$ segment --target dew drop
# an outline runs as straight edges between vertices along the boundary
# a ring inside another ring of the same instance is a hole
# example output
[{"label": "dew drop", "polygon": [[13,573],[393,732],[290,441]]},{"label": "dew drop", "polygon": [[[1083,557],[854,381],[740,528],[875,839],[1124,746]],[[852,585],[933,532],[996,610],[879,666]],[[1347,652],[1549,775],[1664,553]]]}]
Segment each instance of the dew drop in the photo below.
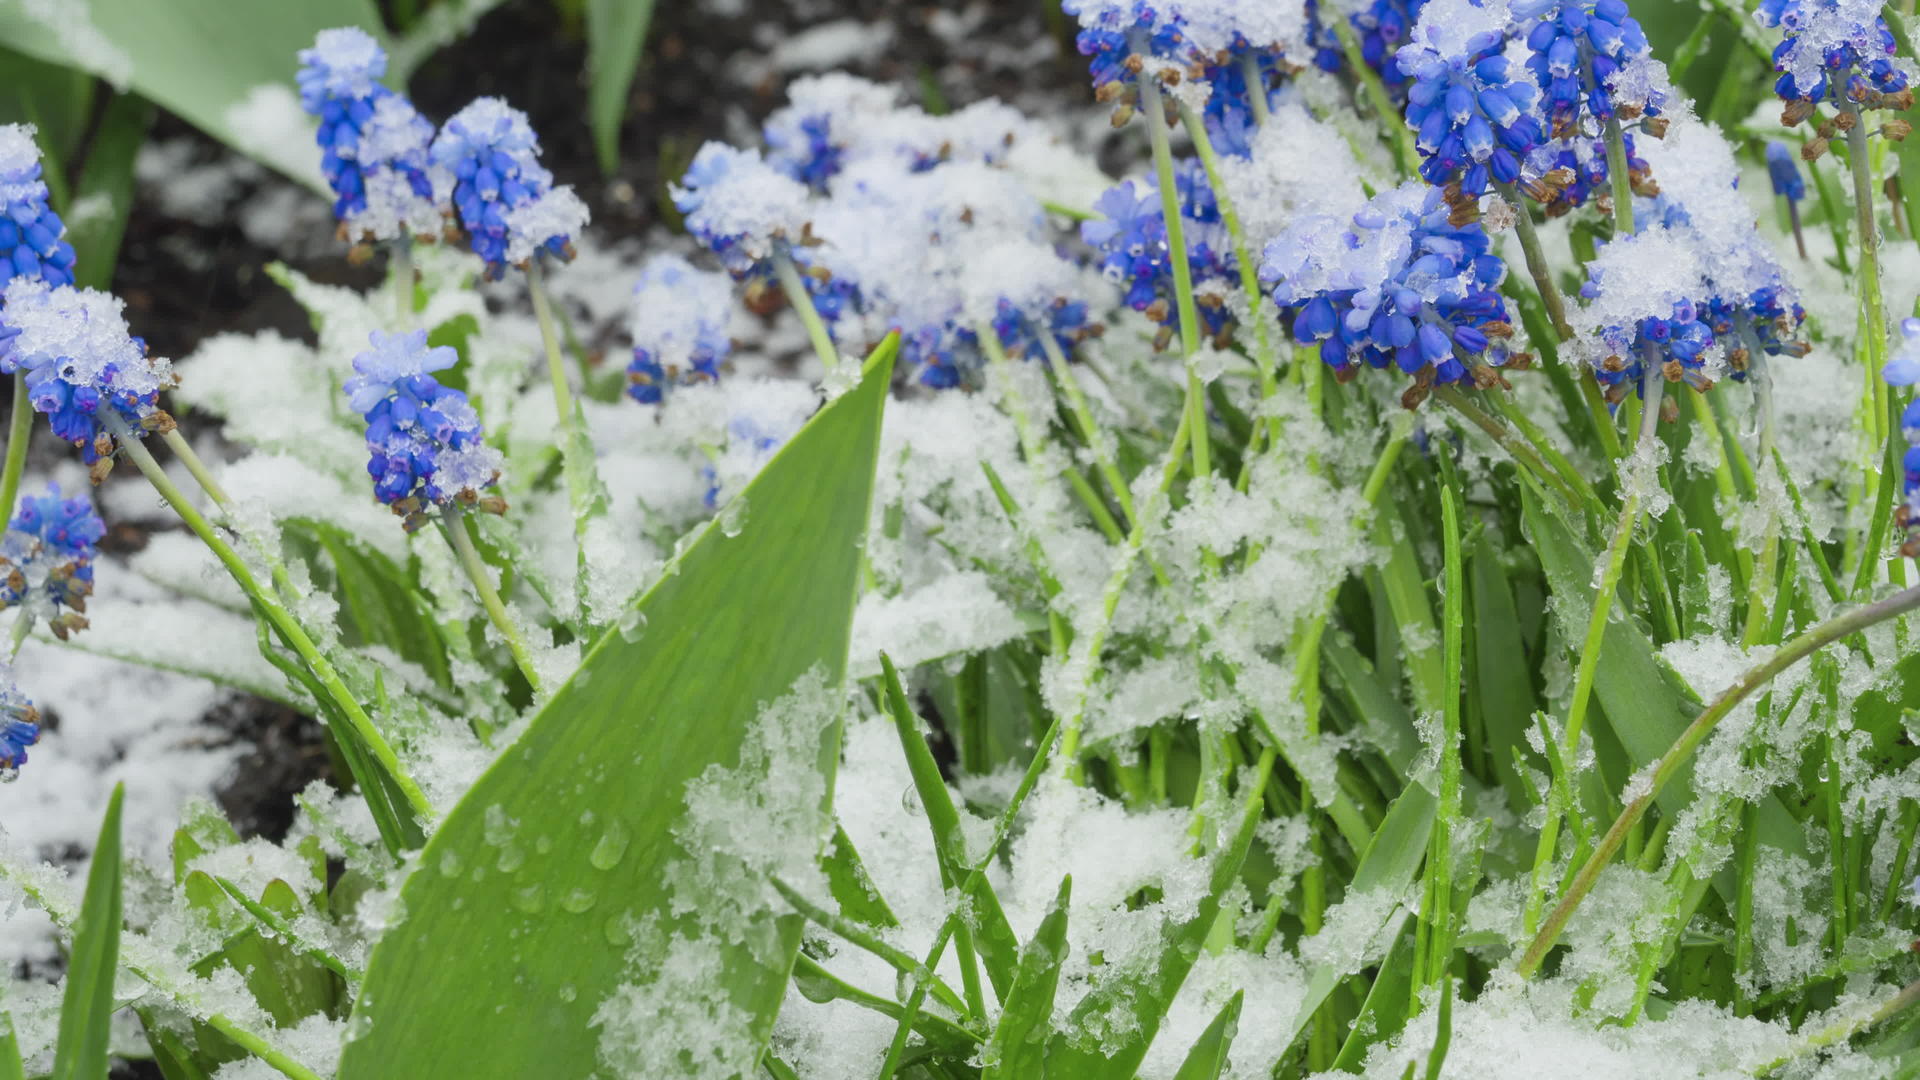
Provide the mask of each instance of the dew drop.
[{"label": "dew drop", "polygon": [[582,914],[592,909],[597,902],[597,895],[591,891],[583,888],[574,888],[561,897],[560,906],[569,913]]},{"label": "dew drop", "polygon": [[570,1003],[576,1000],[577,996],[577,992],[575,988],[572,984],[566,984],[558,989],[557,995],[561,1001]]},{"label": "dew drop", "polygon": [[636,606],[628,609],[622,613],[617,625],[621,638],[629,643],[638,641],[645,631],[647,624],[647,616]]},{"label": "dew drop", "polygon": [[624,915],[617,915],[608,919],[603,926],[604,935],[609,944],[615,947],[624,948],[632,945],[632,935],[626,924]]},{"label": "dew drop", "polygon": [[511,898],[514,907],[527,914],[537,914],[544,909],[545,901],[544,887],[537,883],[515,889]]},{"label": "dew drop", "polygon": [[745,496],[736,496],[719,515],[718,520],[721,530],[726,537],[731,538],[739,536],[747,524],[749,508]]},{"label": "dew drop", "polygon": [[589,854],[589,862],[595,868],[603,871],[612,869],[623,859],[630,842],[630,834],[622,822],[616,817],[609,821],[607,828]]},{"label": "dew drop", "polygon": [[457,852],[451,849],[444,852],[439,861],[439,872],[446,877],[457,877],[460,872],[460,859]]},{"label": "dew drop", "polygon": [[510,843],[502,846],[496,865],[497,870],[506,873],[511,873],[519,869],[525,860],[524,851],[516,845]]}]

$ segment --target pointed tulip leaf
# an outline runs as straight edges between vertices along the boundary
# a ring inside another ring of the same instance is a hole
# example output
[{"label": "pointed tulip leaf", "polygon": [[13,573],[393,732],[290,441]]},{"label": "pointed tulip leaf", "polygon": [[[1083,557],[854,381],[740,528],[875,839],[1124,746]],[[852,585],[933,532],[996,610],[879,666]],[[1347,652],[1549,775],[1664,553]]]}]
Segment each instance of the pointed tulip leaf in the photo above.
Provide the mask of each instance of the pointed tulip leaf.
[{"label": "pointed tulip leaf", "polygon": [[88,878],[84,901],[75,926],[51,1080],[96,1080],[107,1075],[122,918],[122,867],[121,822],[124,786],[116,784],[103,821]]},{"label": "pointed tulip leaf", "polygon": [[1071,883],[1071,876],[1062,879],[1056,898],[1020,956],[1019,965],[998,1022],[988,1044],[982,1080],[1002,1080],[1045,1075],[1044,1055],[1060,970],[1068,948],[1066,936]]},{"label": "pointed tulip leaf", "polygon": [[[445,819],[400,895],[406,918],[375,945],[337,1075],[342,1080],[405,1076],[589,1076],[601,1072],[602,1009],[641,976],[661,979],[699,963],[698,1000],[670,1003],[765,1044],[799,946],[799,917],[762,907],[735,929],[740,942],[686,950],[682,932],[698,914],[675,905],[677,877],[688,873],[676,829],[684,823],[691,780],[749,766],[750,737],[763,704],[779,700],[812,671],[837,686],[844,669],[895,337],[878,350],[859,386],[827,406],[778,453],[740,497],[752,508],[739,530],[708,529],[638,603],[638,614],[595,642],[580,668]],[[838,729],[827,726],[819,764],[829,791]],[[693,1029],[655,1022],[637,1036],[662,1040]],[[796,768],[783,760],[782,780],[795,781]]]}]

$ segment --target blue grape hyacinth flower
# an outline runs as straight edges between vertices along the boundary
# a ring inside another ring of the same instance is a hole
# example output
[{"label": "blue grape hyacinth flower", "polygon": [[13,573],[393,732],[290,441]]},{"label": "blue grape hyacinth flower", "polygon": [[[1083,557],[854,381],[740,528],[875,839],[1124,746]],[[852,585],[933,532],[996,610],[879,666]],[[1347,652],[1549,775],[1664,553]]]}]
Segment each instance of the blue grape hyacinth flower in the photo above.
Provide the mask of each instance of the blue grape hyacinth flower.
[{"label": "blue grape hyacinth flower", "polygon": [[1647,99],[1616,101],[1615,77],[1628,65],[1651,55],[1649,40],[1623,0],[1515,0],[1510,9],[1514,19],[1538,19],[1525,36],[1531,55],[1526,63],[1540,89],[1551,132],[1559,138],[1598,133],[1595,125],[1616,119],[1658,114],[1660,101]]},{"label": "blue grape hyacinth flower", "polygon": [[75,249],[65,239],[65,227],[60,217],[48,206],[48,189],[43,181],[39,151],[34,141],[35,129],[29,125],[0,125],[0,282],[16,277],[32,277],[56,286],[74,283]]},{"label": "blue grape hyacinth flower", "polygon": [[45,414],[56,437],[80,446],[86,463],[99,467],[102,477],[114,447],[107,419],[116,415],[135,434],[171,427],[171,419],[157,407],[158,393],[173,383],[171,365],[149,356],[144,342],[128,333],[119,299],[98,291],[67,286],[51,287],[41,278],[16,278],[7,286],[0,312],[0,375],[24,371],[28,399],[35,411]]},{"label": "blue grape hyacinth flower", "polygon": [[31,701],[14,680],[11,664],[0,660],[0,781],[11,781],[28,761],[27,749],[38,743],[41,733],[40,716]]},{"label": "blue grape hyacinth flower", "polygon": [[322,152],[322,170],[335,194],[334,211],[344,235],[353,240],[388,241],[409,233],[432,236],[442,229],[452,183],[450,173],[430,161],[429,148],[435,131],[406,98],[378,84],[387,67],[387,55],[373,37],[355,26],[320,31],[313,47],[298,53],[302,66],[296,77],[304,110],[320,121],[316,138]]},{"label": "blue grape hyacinth flower", "polygon": [[1398,64],[1414,80],[1408,91],[1406,122],[1417,132],[1416,145],[1423,158],[1419,172],[1428,183],[1460,192],[1455,198],[1475,199],[1487,193],[1491,182],[1512,183],[1520,179],[1524,160],[1547,136],[1536,110],[1539,90],[1505,54],[1506,39],[1502,30],[1479,30],[1458,43],[1435,28],[1424,28],[1430,33],[1426,41],[1417,36],[1398,52]]},{"label": "blue grape hyacinth flower", "polygon": [[1377,369],[1391,366],[1416,379],[1406,403],[1416,406],[1432,385],[1471,381],[1478,385],[1498,384],[1497,368],[1521,359],[1503,344],[1513,334],[1498,287],[1507,272],[1503,261],[1491,253],[1489,239],[1479,222],[1452,225],[1445,197],[1440,190],[1412,182],[1377,196],[1345,223],[1320,215],[1298,221],[1269,244],[1261,273],[1278,304],[1292,311],[1294,337],[1318,344],[1321,357],[1344,382],[1363,364]]},{"label": "blue grape hyacinth flower", "polygon": [[485,442],[481,421],[464,393],[442,385],[431,374],[454,366],[459,356],[451,346],[428,347],[426,330],[405,333],[372,332],[369,349],[353,359],[355,373],[342,387],[352,408],[365,419],[369,475],[373,478],[376,497],[404,518],[409,532],[425,522],[425,511],[431,507],[474,506],[489,512],[503,512],[505,502],[486,494],[498,481],[505,459]]},{"label": "blue grape hyacinth flower", "polygon": [[57,484],[49,487],[44,495],[25,495],[0,542],[0,611],[20,606],[31,619],[45,619],[51,631],[62,640],[88,625],[83,613],[94,581],[93,564],[99,540],[105,535],[105,526],[87,497],[63,498]]},{"label": "blue grape hyacinth flower", "polygon": [[[1178,329],[1179,311],[1173,300],[1173,259],[1160,191],[1153,183],[1129,180],[1107,190],[1094,205],[1101,217],[1081,223],[1081,239],[1096,250],[1103,275],[1122,290],[1124,303],[1163,325],[1166,332]],[[1215,198],[1200,161],[1189,159],[1177,163],[1175,180],[1189,270],[1195,286],[1226,279],[1235,272],[1228,241]],[[1230,317],[1223,304],[1202,302],[1197,309],[1202,337],[1218,337],[1230,327]]]},{"label": "blue grape hyacinth flower", "polygon": [[641,404],[659,404],[670,386],[678,383],[716,379],[733,346],[727,328],[733,307],[733,283],[727,274],[698,270],[678,254],[657,255],[646,264],[635,287],[629,326],[635,349],[628,370],[627,394]]},{"label": "blue grape hyacinth flower", "polygon": [[498,279],[507,265],[522,266],[542,253],[566,261],[573,257],[572,238],[587,225],[589,211],[568,185],[554,186],[551,173],[539,164],[540,146],[525,114],[497,98],[481,97],[449,119],[430,145],[431,160],[454,176],[453,203],[474,252],[486,263],[489,276]]},{"label": "blue grape hyacinth flower", "polygon": [[[1762,25],[1781,28],[1784,37],[1773,53],[1775,69],[1780,75],[1774,90],[1785,101],[1815,103],[1849,101],[1867,108],[1905,108],[1911,102],[1908,76],[1895,62],[1896,40],[1881,14],[1882,5],[1868,0],[1761,0],[1755,15]],[[1885,100],[1898,94],[1898,101]]]},{"label": "blue grape hyacinth flower", "polygon": [[1306,0],[1308,23],[1308,42],[1313,51],[1313,62],[1320,70],[1336,74],[1345,69],[1346,56],[1336,31],[1325,21],[1330,17],[1337,18],[1343,9],[1349,9],[1346,17],[1359,44],[1362,60],[1378,74],[1382,83],[1396,100],[1403,100],[1409,77],[1394,60],[1395,55],[1417,24],[1426,0],[1373,0],[1366,6],[1334,4],[1331,17],[1322,7],[1320,0]]}]

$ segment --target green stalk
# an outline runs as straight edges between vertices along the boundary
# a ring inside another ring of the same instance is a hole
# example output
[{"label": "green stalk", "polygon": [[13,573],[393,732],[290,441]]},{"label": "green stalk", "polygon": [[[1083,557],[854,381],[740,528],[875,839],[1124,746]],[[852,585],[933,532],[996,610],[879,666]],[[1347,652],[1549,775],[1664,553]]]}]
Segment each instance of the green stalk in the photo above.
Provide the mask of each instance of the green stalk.
[{"label": "green stalk", "polygon": [[1623,238],[1633,235],[1636,229],[1628,155],[1624,143],[1624,136],[1617,115],[1606,121],[1604,133],[1609,172],[1609,178],[1614,206],[1613,214],[1617,238]]},{"label": "green stalk", "polygon": [[1258,58],[1254,52],[1246,51],[1241,58],[1243,77],[1246,84],[1256,126],[1264,126],[1271,117],[1270,107],[1267,97],[1266,80],[1260,69]]},{"label": "green stalk", "polygon": [[414,273],[412,261],[412,236],[403,228],[401,234],[390,247],[390,273],[394,282],[393,289],[398,323],[403,330],[410,327],[414,309]]},{"label": "green stalk", "polygon": [[1452,826],[1461,816],[1462,763],[1460,750],[1462,661],[1465,593],[1458,507],[1452,487],[1441,486],[1442,529],[1445,565],[1444,573],[1443,668],[1448,682],[1443,699],[1441,747],[1439,756],[1440,788],[1431,841],[1431,960],[1427,970],[1431,977],[1441,977],[1448,969],[1452,943],[1453,860],[1452,855]]},{"label": "green stalk", "polygon": [[1199,323],[1169,138],[1167,120],[1159,87],[1152,73],[1143,71],[1138,79],[1142,117],[1148,129],[1170,253],[1170,258],[1187,380],[1185,405],[1195,477],[1204,477],[1212,473],[1204,394],[1195,359],[1200,348]]},{"label": "green stalk", "polygon": [[1787,1054],[1754,1070],[1755,1075],[1764,1075],[1776,1071],[1802,1056],[1847,1041],[1856,1035],[1893,1017],[1920,1002],[1920,980],[1908,985],[1872,1010],[1836,1022],[1808,1037]]},{"label": "green stalk", "polygon": [[493,583],[491,570],[481,557],[468,532],[468,522],[460,512],[450,506],[444,510],[442,520],[443,532],[479,596],[489,619],[505,638],[516,665],[530,684],[536,699],[542,697],[543,683],[524,637],[513,621]]},{"label": "green stalk", "polygon": [[914,980],[931,986],[935,997],[957,1015],[968,1016],[967,1008],[962,998],[931,970],[909,954],[895,947],[854,921],[820,907],[779,877],[768,877],[768,883],[797,913],[824,929],[879,958]]},{"label": "green stalk", "polygon": [[[1266,316],[1266,302],[1250,246],[1219,168],[1220,163],[1203,120],[1182,102],[1179,106],[1180,116],[1202,164],[1232,245],[1242,288],[1250,306],[1255,334],[1254,360],[1259,373],[1262,402],[1270,399],[1277,389],[1276,370],[1277,364]],[[1270,421],[1263,415],[1256,423],[1236,485],[1239,490],[1245,491],[1252,464],[1263,438],[1269,434]]]},{"label": "green stalk", "polygon": [[839,352],[790,253],[784,245],[776,245],[771,261],[776,277],[788,299],[789,304],[801,320],[817,357],[821,360],[824,372],[831,373],[839,364]]},{"label": "green stalk", "polygon": [[1527,201],[1512,183],[1496,182],[1495,186],[1502,198],[1514,208],[1516,231],[1530,275],[1554,328],[1564,341],[1572,338],[1573,332],[1567,321],[1564,298],[1554,281]]},{"label": "green stalk", "polygon": [[[1747,618],[1742,637],[1742,646],[1750,648],[1759,643],[1767,628],[1770,614],[1769,601],[1777,598],[1775,578],[1779,544],[1779,523],[1774,501],[1763,496],[1761,502],[1767,513],[1761,550],[1749,579]],[[1752,374],[1756,406],[1760,414],[1760,469],[1773,469],[1775,431],[1771,378],[1764,359],[1756,355]]]},{"label": "green stalk", "polygon": [[1378,74],[1366,61],[1358,38],[1345,15],[1337,15],[1330,20],[1349,69],[1361,84],[1365,93],[1390,135],[1390,142],[1397,165],[1403,175],[1412,175],[1419,165],[1419,154],[1412,130],[1405,122],[1400,109],[1396,107]]},{"label": "green stalk", "polygon": [[1867,391],[1863,406],[1870,421],[1866,429],[1872,445],[1876,446],[1886,435],[1882,422],[1886,414],[1887,386],[1878,374],[1885,360],[1887,330],[1880,276],[1877,229],[1873,206],[1873,182],[1866,122],[1854,102],[1843,101],[1839,110],[1855,120],[1847,135],[1848,157],[1851,170],[1860,250],[1860,272],[1858,276],[1862,309],[1861,343],[1865,351]]},{"label": "green stalk", "polygon": [[232,500],[214,478],[210,471],[178,429],[174,427],[167,430],[162,434],[162,440],[182,463],[196,482],[218,506],[225,508]]},{"label": "green stalk", "polygon": [[1535,973],[1577,907],[1593,887],[1602,869],[1620,849],[1629,830],[1642,819],[1652,802],[1719,722],[1747,697],[1794,664],[1822,648],[1889,619],[1920,608],[1920,585],[1827,620],[1783,645],[1765,661],[1745,673],[1701,712],[1657,763],[1649,782],[1623,809],[1575,877],[1515,969],[1524,978]]},{"label": "green stalk", "polygon": [[[366,746],[388,772],[421,823],[434,819],[432,804],[403,767],[391,745],[372,722],[336,672],[303,629],[272,592],[262,588],[235,550],[219,535],[167,475],[142,442],[117,414],[105,414],[108,428],[153,487],[171,505],[184,524],[208,546],[238,584],[302,660],[347,719],[355,738]],[[370,785],[374,778],[357,778]]]},{"label": "green stalk", "polygon": [[1014,423],[1026,458],[1030,466],[1037,467],[1042,459],[1043,449],[1039,435],[1034,427],[1026,401],[1020,390],[1013,366],[1000,341],[998,334],[989,323],[983,322],[976,326],[976,336],[989,364],[1003,386],[1007,410]]},{"label": "green stalk", "polygon": [[550,303],[544,283],[544,276],[540,260],[536,257],[527,264],[527,275],[530,297],[540,331],[559,423],[562,430],[571,433],[577,423],[575,410]]},{"label": "green stalk", "polygon": [[13,401],[5,455],[4,470],[0,472],[0,513],[11,519],[16,505],[30,440],[34,410],[29,401],[25,370],[21,369],[13,375]]},{"label": "green stalk", "polygon": [[[1602,578],[1596,590],[1578,666],[1562,742],[1562,753],[1569,762],[1575,761],[1614,597],[1624,570],[1625,557],[1639,519],[1642,498],[1637,491],[1627,491],[1607,551]],[[1549,799],[1538,843],[1523,925],[1527,932],[1533,932],[1544,904],[1546,877],[1554,858],[1561,815],[1568,810],[1559,799]],[[1641,427],[1635,455],[1650,457],[1657,439],[1657,425],[1664,388],[1660,367],[1649,360],[1645,362]]]}]

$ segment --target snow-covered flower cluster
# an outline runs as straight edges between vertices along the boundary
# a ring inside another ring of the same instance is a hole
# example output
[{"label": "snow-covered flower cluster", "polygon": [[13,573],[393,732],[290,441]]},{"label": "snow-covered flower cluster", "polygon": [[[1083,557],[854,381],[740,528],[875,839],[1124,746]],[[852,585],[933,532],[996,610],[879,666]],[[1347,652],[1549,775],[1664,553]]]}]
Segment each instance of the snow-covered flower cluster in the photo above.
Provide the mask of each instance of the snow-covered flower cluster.
[{"label": "snow-covered flower cluster", "polygon": [[369,349],[353,359],[355,375],[342,386],[352,409],[365,419],[369,466],[377,497],[406,519],[409,531],[424,523],[427,510],[460,504],[497,512],[505,507],[497,498],[482,496],[497,483],[504,462],[500,453],[486,444],[480,420],[463,392],[442,385],[431,375],[459,362],[456,350],[448,346],[428,347],[426,330],[405,333],[372,332]]},{"label": "snow-covered flower cluster", "polygon": [[320,31],[312,48],[301,51],[298,80],[303,108],[320,121],[317,139],[323,154],[322,168],[336,194],[335,213],[350,240],[392,241],[408,236],[433,238],[452,214],[493,277],[499,277],[507,265],[524,265],[542,251],[560,259],[571,258],[571,239],[588,222],[588,209],[568,185],[554,186],[551,174],[538,163],[539,145],[525,115],[497,98],[480,97],[451,118],[438,133],[405,97],[379,85],[388,61],[378,41],[361,29],[349,27]]},{"label": "snow-covered flower cluster", "polygon": [[1504,263],[1490,252],[1489,240],[1480,224],[1452,225],[1442,192],[1416,181],[1375,197],[1346,223],[1322,216],[1297,222],[1268,245],[1260,276],[1272,285],[1274,300],[1294,311],[1294,335],[1304,342],[1318,342],[1321,358],[1345,380],[1357,370],[1357,362],[1376,368],[1392,366],[1414,378],[1417,389],[1469,380],[1488,386],[1498,379],[1489,369],[1509,362],[1504,341],[1512,332],[1498,287],[1507,272]]},{"label": "snow-covered flower cluster", "polygon": [[1431,184],[1457,190],[1464,198],[1476,198],[1488,192],[1490,182],[1510,184],[1521,178],[1521,165],[1546,136],[1546,126],[1536,113],[1541,91],[1505,53],[1511,25],[1503,3],[1490,3],[1483,8],[1464,0],[1433,0],[1425,7],[1411,41],[1399,50],[1397,63],[1414,80],[1408,90],[1407,123],[1417,132],[1417,145],[1423,157],[1420,174]]},{"label": "snow-covered flower cluster", "polygon": [[0,374],[23,373],[31,407],[46,416],[56,437],[80,446],[89,465],[111,456],[115,435],[127,430],[139,436],[148,425],[163,426],[169,422],[157,405],[158,393],[173,382],[169,363],[149,356],[144,342],[130,335],[122,314],[124,304],[114,296],[90,289],[48,285],[41,277],[20,277],[8,284],[0,312]]},{"label": "snow-covered flower cluster", "polygon": [[[1179,311],[1174,301],[1173,258],[1162,194],[1155,182],[1127,180],[1108,190],[1093,207],[1102,216],[1081,224],[1082,239],[1098,252],[1102,274],[1121,289],[1125,303],[1167,327],[1169,333],[1178,328]],[[1215,196],[1201,162],[1189,158],[1177,164],[1174,176],[1188,268],[1196,288],[1227,280],[1234,271],[1232,254]],[[1228,313],[1216,294],[1210,291],[1198,308],[1203,336],[1217,336],[1227,329]]]},{"label": "snow-covered flower cluster", "polygon": [[447,171],[430,161],[427,153],[435,131],[406,98],[378,84],[387,67],[387,55],[373,37],[355,26],[321,31],[314,46],[299,53],[302,66],[297,75],[303,109],[320,121],[316,138],[322,151],[322,169],[336,196],[334,211],[344,234],[353,240],[391,241],[409,233],[432,237],[440,231],[453,180]]},{"label": "snow-covered flower cluster", "polygon": [[1754,15],[1762,25],[1780,28],[1784,37],[1774,52],[1775,70],[1781,74],[1774,89],[1783,100],[1839,104],[1847,101],[1869,108],[1906,106],[1885,99],[1908,89],[1911,73],[1895,58],[1896,42],[1882,15],[1883,5],[1872,0],[1762,0]]},{"label": "snow-covered flower cluster", "polygon": [[40,716],[32,702],[14,681],[11,662],[0,661],[0,780],[12,780],[28,759],[27,748],[37,744],[41,733]]},{"label": "snow-covered flower cluster", "polygon": [[64,498],[56,483],[42,495],[24,495],[0,542],[0,609],[23,608],[22,618],[44,622],[63,641],[73,632],[86,627],[86,598],[92,593],[96,547],[106,528],[87,497]]},{"label": "snow-covered flower cluster", "polygon": [[653,257],[643,268],[633,296],[629,330],[634,343],[633,356],[627,370],[627,394],[641,404],[659,404],[670,385],[699,379],[716,380],[732,346],[727,327],[733,306],[732,283],[726,274],[699,270],[679,255],[664,254]]},{"label": "snow-covered flower cluster", "polygon": [[75,251],[64,237],[65,227],[60,217],[48,205],[48,189],[42,179],[42,167],[32,125],[0,124],[0,281],[15,277],[36,277],[52,285],[72,285]]}]

